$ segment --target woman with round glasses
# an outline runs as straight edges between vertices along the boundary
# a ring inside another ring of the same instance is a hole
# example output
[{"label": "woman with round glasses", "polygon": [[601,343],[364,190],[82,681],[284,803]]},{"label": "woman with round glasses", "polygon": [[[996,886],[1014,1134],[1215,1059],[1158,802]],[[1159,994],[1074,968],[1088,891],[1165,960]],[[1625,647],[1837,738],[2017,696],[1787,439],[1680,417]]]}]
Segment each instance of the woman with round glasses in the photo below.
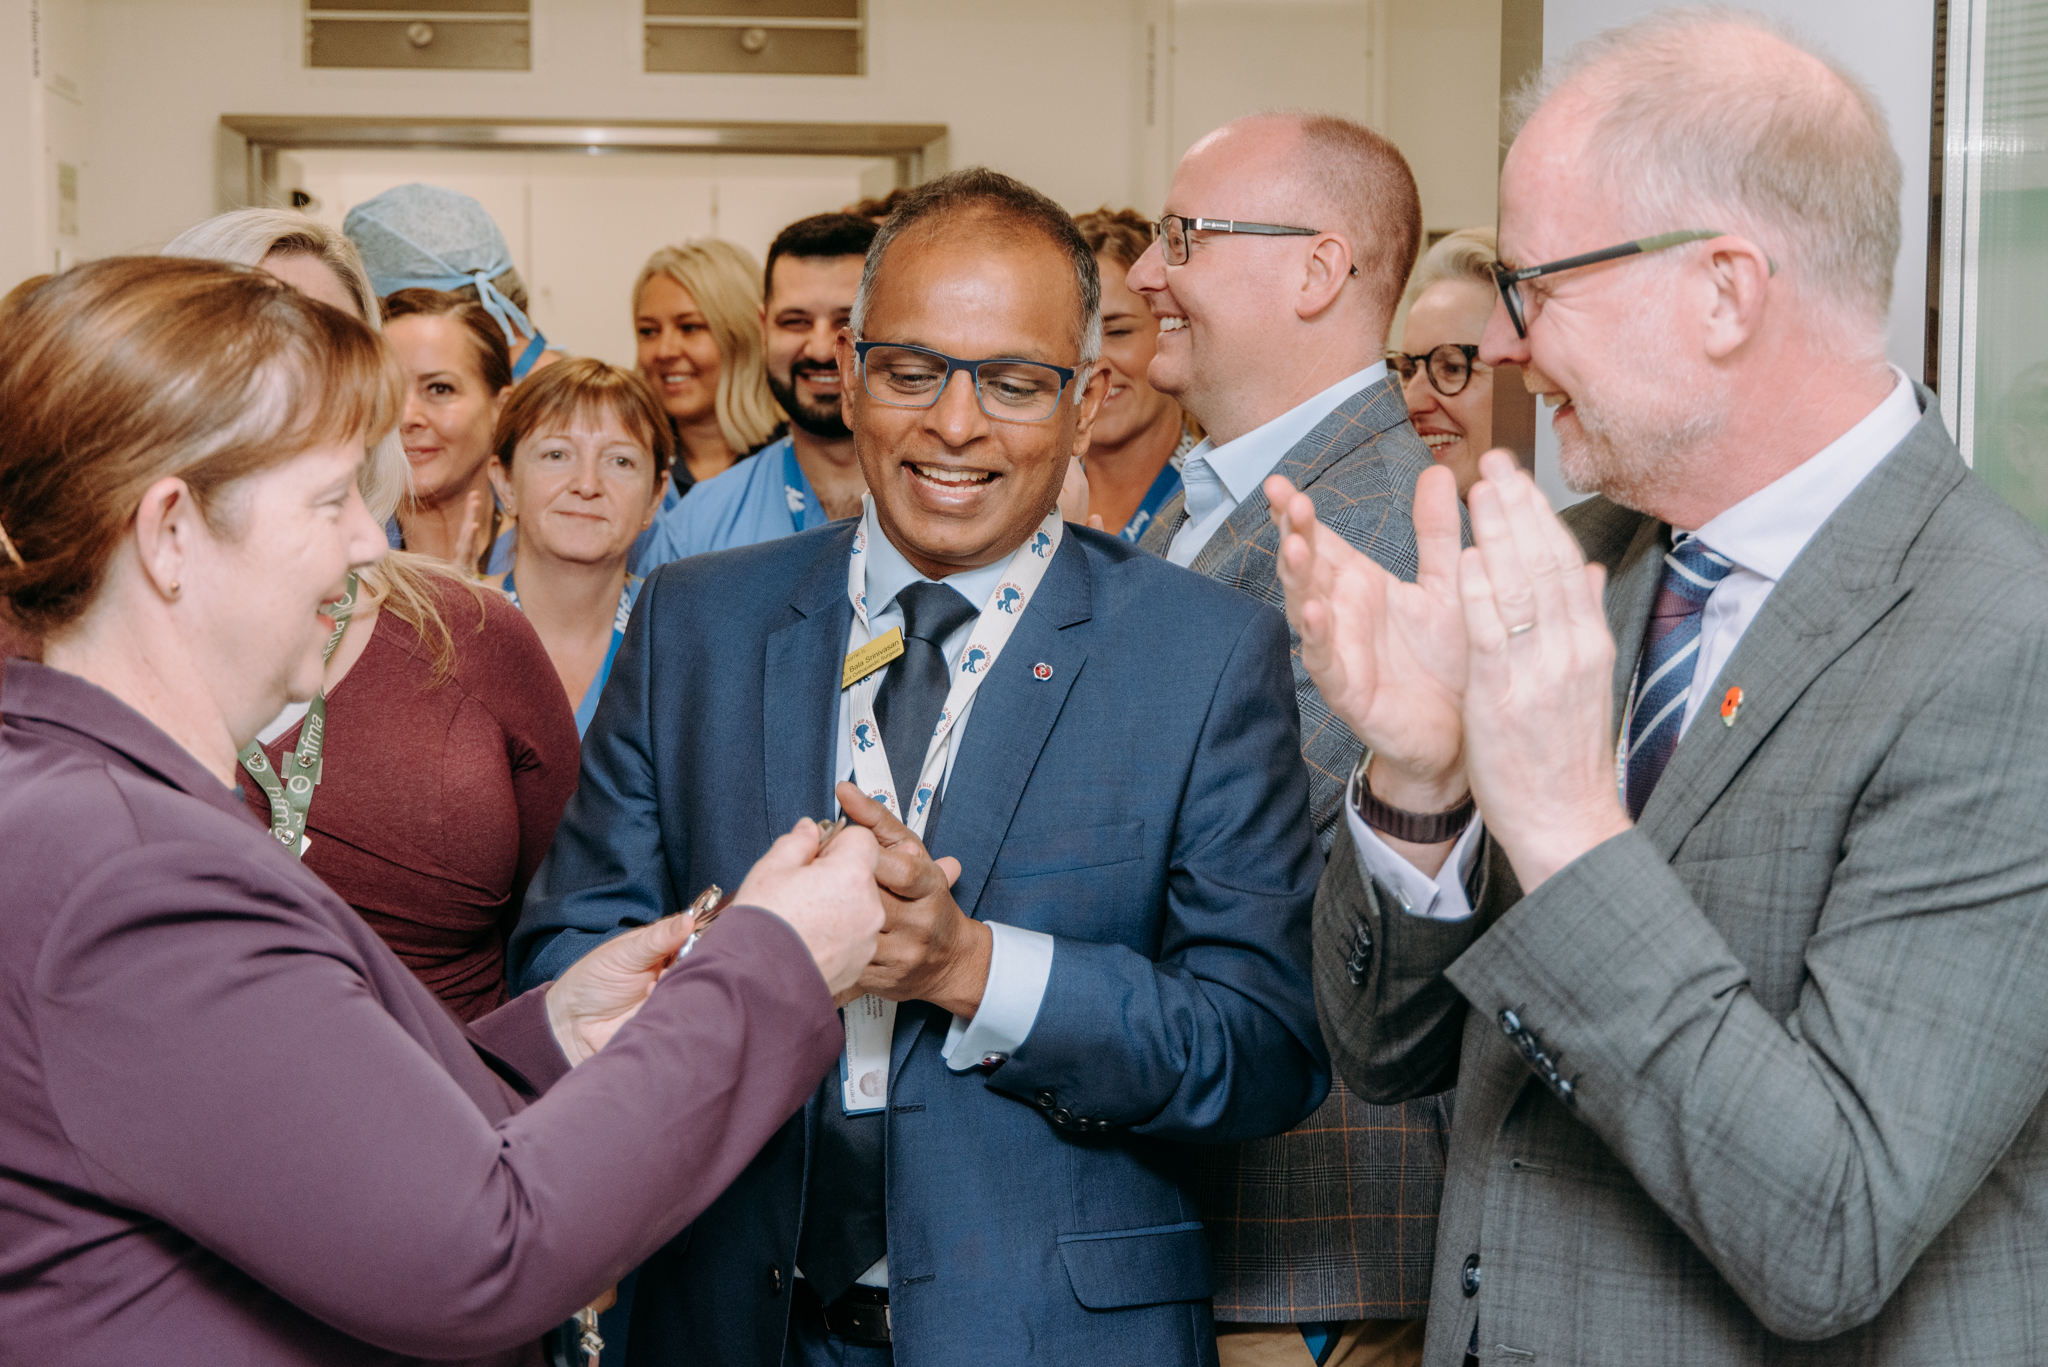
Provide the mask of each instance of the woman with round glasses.
[{"label": "woman with round glasses", "polygon": [[1491,267],[1497,259],[1494,232],[1484,227],[1450,233],[1427,252],[1410,285],[1410,304],[1400,348],[1388,350],[1389,363],[1400,373],[1412,423],[1437,462],[1453,470],[1461,501],[1479,478],[1478,459],[1492,444],[1493,369],[1477,359],[1478,345],[1497,298]]}]

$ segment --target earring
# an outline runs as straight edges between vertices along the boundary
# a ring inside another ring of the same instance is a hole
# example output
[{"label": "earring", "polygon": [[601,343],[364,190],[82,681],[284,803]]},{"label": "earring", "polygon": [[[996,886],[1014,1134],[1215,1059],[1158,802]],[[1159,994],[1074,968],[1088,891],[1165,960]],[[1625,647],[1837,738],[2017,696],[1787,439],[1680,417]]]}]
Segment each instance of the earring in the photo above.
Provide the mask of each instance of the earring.
[{"label": "earring", "polygon": [[176,598],[181,590],[181,584],[177,581],[173,581],[168,586],[167,592],[169,597]]}]

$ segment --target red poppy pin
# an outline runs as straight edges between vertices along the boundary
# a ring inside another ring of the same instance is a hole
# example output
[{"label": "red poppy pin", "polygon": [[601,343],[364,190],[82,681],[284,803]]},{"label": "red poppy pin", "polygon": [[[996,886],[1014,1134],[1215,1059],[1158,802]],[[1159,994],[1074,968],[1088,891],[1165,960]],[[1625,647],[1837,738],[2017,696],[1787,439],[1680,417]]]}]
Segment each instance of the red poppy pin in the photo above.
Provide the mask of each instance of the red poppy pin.
[{"label": "red poppy pin", "polygon": [[1048,664],[1041,662],[1034,665],[1032,672],[1035,678],[1042,682],[1050,680],[1053,674],[1053,670]]},{"label": "red poppy pin", "polygon": [[1720,706],[1720,716],[1725,726],[1732,727],[1744,699],[1744,691],[1738,686],[1732,686],[1727,691]]}]

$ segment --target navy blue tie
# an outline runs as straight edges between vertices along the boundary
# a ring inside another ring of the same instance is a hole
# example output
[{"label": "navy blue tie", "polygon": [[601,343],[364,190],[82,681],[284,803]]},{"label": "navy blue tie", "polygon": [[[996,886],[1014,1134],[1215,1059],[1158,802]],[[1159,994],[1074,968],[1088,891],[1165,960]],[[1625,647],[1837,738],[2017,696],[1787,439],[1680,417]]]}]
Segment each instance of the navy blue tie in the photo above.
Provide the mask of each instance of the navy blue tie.
[{"label": "navy blue tie", "polygon": [[1638,818],[1677,746],[1683,727],[1685,703],[1693,681],[1699,654],[1704,606],[1715,588],[1736,566],[1688,533],[1681,536],[1664,558],[1664,572],[1650,617],[1637,677],[1634,706],[1630,716],[1625,782],[1627,806],[1632,819]]},{"label": "navy blue tie", "polygon": [[895,598],[904,615],[904,653],[890,667],[875,697],[874,709],[899,803],[906,821],[914,809],[915,787],[953,678],[943,652],[943,642],[978,613],[960,592],[942,583],[918,582],[905,586]]}]

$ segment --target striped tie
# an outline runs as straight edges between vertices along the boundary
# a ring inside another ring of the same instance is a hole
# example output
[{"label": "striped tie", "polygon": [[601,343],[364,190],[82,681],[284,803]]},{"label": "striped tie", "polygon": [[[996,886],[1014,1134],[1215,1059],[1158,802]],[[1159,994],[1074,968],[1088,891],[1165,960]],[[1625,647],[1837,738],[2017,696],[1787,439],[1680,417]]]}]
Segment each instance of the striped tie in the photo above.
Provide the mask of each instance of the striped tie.
[{"label": "striped tie", "polygon": [[1680,739],[1685,707],[1698,656],[1704,607],[1715,587],[1735,566],[1687,532],[1664,557],[1665,569],[1648,625],[1629,730],[1626,769],[1626,801],[1632,819],[1638,818]]}]

